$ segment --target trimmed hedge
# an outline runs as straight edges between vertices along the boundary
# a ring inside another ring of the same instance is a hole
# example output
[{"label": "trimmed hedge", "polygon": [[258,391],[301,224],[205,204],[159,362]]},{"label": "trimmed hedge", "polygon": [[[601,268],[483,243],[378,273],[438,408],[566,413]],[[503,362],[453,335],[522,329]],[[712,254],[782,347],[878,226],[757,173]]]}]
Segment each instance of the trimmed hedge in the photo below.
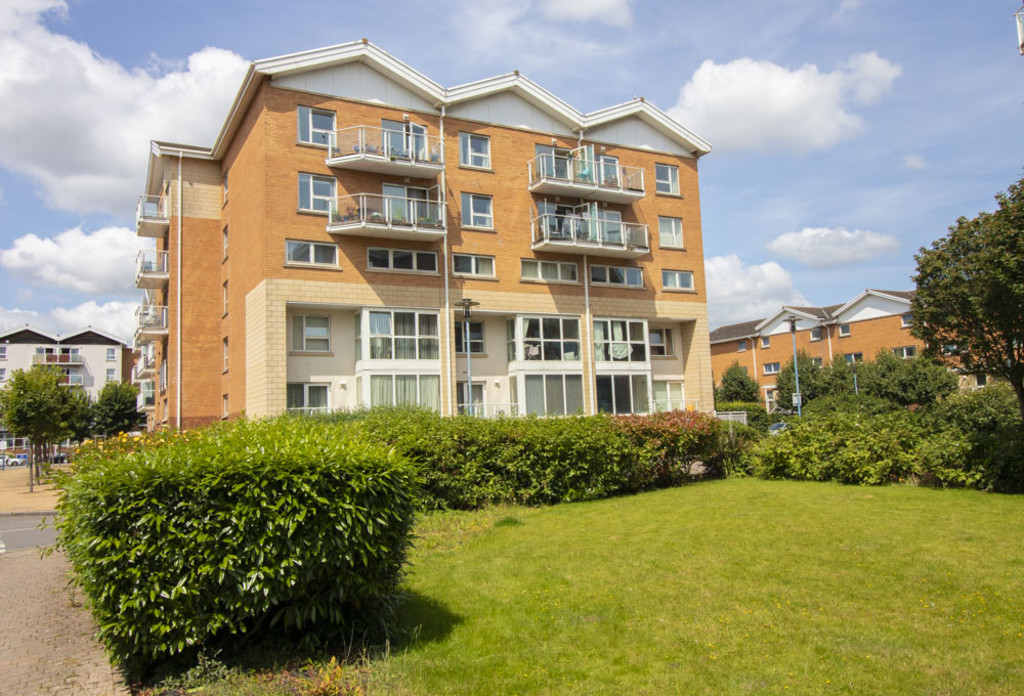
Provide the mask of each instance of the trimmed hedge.
[{"label": "trimmed hedge", "polygon": [[241,422],[161,438],[163,446],[137,448],[125,438],[85,447],[74,475],[63,480],[57,520],[59,546],[65,550],[96,619],[100,638],[130,675],[137,675],[158,661],[229,635],[273,630],[293,633],[308,644],[331,640],[358,625],[378,623],[401,579],[416,505],[417,471],[402,455],[354,437],[339,437],[338,429],[325,424],[286,418],[259,422]]}]

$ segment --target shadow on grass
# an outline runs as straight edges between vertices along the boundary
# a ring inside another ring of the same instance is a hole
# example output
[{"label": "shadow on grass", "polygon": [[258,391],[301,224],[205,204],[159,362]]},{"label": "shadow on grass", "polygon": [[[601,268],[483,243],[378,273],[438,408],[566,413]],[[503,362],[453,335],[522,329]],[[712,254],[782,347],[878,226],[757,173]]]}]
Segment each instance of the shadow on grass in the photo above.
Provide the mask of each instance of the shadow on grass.
[{"label": "shadow on grass", "polygon": [[448,636],[454,628],[463,622],[465,618],[448,609],[444,604],[435,599],[416,592],[407,592],[401,599],[396,611],[396,623],[391,638],[391,648],[412,649],[418,644],[433,643],[442,640]]}]

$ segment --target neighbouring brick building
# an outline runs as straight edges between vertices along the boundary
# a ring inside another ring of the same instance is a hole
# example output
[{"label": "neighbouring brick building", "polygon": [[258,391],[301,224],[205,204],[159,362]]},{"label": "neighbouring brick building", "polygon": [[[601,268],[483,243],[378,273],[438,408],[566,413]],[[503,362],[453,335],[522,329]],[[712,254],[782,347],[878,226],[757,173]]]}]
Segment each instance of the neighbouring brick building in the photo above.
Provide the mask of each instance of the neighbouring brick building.
[{"label": "neighbouring brick building", "polygon": [[[139,311],[140,379],[150,427],[199,425],[220,418],[415,402],[452,415],[471,401],[475,413],[631,413],[670,408],[713,409],[697,165],[710,146],[641,98],[585,115],[516,72],[452,88],[443,87],[366,41],[253,62],[215,143],[209,148],[154,142],[138,218],[138,234],[156,239],[156,249],[140,254],[137,278],[147,297]],[[463,301],[473,302],[465,336]]]},{"label": "neighbouring brick building", "polygon": [[790,317],[796,320],[796,349],[807,353],[818,365],[827,365],[836,360],[855,362],[873,359],[879,350],[889,350],[902,357],[912,357],[923,348],[923,342],[911,335],[913,320],[910,304],[915,292],[868,289],[845,304],[822,307],[782,307],[770,317],[718,327],[710,335],[712,368],[716,384],[732,363],[737,363],[760,384],[764,401],[769,411],[774,408],[774,391],[777,373],[793,356],[793,342]]}]

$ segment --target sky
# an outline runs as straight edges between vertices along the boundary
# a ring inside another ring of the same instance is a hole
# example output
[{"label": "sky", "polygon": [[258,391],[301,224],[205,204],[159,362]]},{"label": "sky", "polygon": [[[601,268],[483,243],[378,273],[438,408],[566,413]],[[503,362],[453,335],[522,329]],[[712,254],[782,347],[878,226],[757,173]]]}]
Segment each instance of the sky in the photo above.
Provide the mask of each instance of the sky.
[{"label": "sky", "polygon": [[911,290],[917,250],[942,236],[959,217],[995,209],[995,195],[1023,176],[1024,58],[1018,53],[1013,1],[765,0],[755,3],[690,0],[434,0],[429,3],[280,0],[0,0],[0,330],[29,324],[62,334],[91,325],[130,340],[140,292],[133,287],[136,252],[153,244],[134,235],[134,210],[144,184],[150,139],[211,146],[250,61],[366,38],[446,88],[517,70],[585,113],[643,96],[713,146],[698,164],[710,327],[767,316],[781,305],[843,304],[867,288]]}]

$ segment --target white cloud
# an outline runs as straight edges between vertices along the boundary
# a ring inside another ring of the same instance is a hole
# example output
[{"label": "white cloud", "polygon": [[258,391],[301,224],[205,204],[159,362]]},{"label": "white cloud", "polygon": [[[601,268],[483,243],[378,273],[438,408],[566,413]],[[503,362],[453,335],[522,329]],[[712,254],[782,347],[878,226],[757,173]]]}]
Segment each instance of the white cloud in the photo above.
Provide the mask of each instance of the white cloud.
[{"label": "white cloud", "polygon": [[764,317],[775,311],[784,304],[803,306],[810,304],[802,294],[794,288],[790,273],[776,262],[745,266],[737,254],[714,257],[705,260],[705,265],[709,311],[712,326],[716,326]]},{"label": "white cloud", "polygon": [[539,9],[544,16],[550,19],[561,20],[594,21],[613,26],[625,27],[631,24],[633,18],[629,0],[540,0]]},{"label": "white cloud", "polygon": [[877,101],[889,88],[902,71],[899,66],[871,52],[855,55],[833,72],[821,72],[817,66],[811,64],[792,70],[773,63],[744,58],[723,64],[705,60],[681,91],[677,104],[668,110],[671,116],[708,140],[719,150],[761,151],[787,149],[803,152],[827,148],[860,133],[864,126],[862,117],[847,110],[850,103],[868,104]]},{"label": "white cloud", "polygon": [[768,244],[768,249],[782,256],[795,259],[809,266],[817,268],[825,268],[855,264],[872,259],[899,248],[899,241],[894,237],[874,232],[858,230],[849,231],[844,228],[805,228],[797,232],[791,232],[781,235]]},{"label": "white cloud", "polygon": [[151,70],[126,68],[93,52],[88,46],[46,29],[40,18],[49,11],[66,12],[66,3],[52,0],[6,0],[0,16],[0,104],[0,165],[33,178],[41,187],[49,205],[78,212],[106,212],[125,215],[143,184],[150,139],[160,139],[202,145],[212,144],[248,64],[233,52],[209,47],[189,56],[183,68],[159,70],[159,61],[151,61]]},{"label": "white cloud", "polygon": [[837,16],[841,16],[858,10],[863,4],[863,0],[842,0],[837,11]]},{"label": "white cloud", "polygon": [[135,327],[135,311],[137,303],[113,301],[101,305],[90,301],[71,308],[56,308],[47,313],[17,309],[0,308],[0,331],[4,331],[28,324],[36,328],[55,334],[66,334],[90,326],[102,330],[130,343],[133,338]]},{"label": "white cloud", "polygon": [[139,250],[150,245],[131,230],[123,227],[107,227],[88,234],[78,227],[63,232],[52,238],[41,238],[33,234],[23,236],[15,240],[12,249],[0,250],[0,266],[19,279],[34,285],[65,289],[92,295],[127,295],[134,292],[134,263]]},{"label": "white cloud", "polygon": [[929,166],[923,156],[915,154],[909,154],[904,156],[903,161],[903,168],[910,170],[926,170]]}]

